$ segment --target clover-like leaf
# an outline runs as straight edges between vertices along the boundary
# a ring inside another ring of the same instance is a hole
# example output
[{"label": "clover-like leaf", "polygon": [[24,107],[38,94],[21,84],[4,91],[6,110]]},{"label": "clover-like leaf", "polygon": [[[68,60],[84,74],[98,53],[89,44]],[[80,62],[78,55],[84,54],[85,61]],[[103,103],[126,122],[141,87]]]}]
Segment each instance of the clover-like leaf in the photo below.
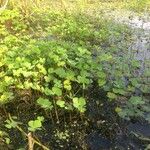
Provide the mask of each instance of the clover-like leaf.
[{"label": "clover-like leaf", "polygon": [[65,101],[61,100],[58,100],[56,103],[58,106],[62,108],[65,107]]},{"label": "clover-like leaf", "polygon": [[136,96],[132,96],[129,100],[129,102],[133,105],[140,105],[145,104],[145,101],[141,98],[143,97]]},{"label": "clover-like leaf", "polygon": [[62,90],[59,88],[54,86],[52,89],[53,94],[57,94],[55,95],[60,96],[62,95]]},{"label": "clover-like leaf", "polygon": [[71,88],[71,84],[70,80],[65,80],[63,84],[64,84],[64,88],[68,90],[69,91],[70,91],[72,87]]},{"label": "clover-like leaf", "polygon": [[37,130],[41,130],[42,124],[43,120],[44,122],[44,117],[40,116],[38,116],[36,120],[30,120],[28,123],[28,127],[29,125],[28,130],[34,132]]},{"label": "clover-like leaf", "polygon": [[73,106],[79,110],[81,112],[85,112],[86,108],[85,110],[86,100],[82,97],[78,98],[76,97],[74,98],[73,99]]},{"label": "clover-like leaf", "polygon": [[98,80],[98,85],[101,86],[105,85],[106,81],[107,80],[101,79]]},{"label": "clover-like leaf", "polygon": [[108,98],[112,99],[116,99],[117,97],[117,95],[111,92],[108,92],[107,95]]},{"label": "clover-like leaf", "polygon": [[50,111],[53,107],[52,102],[51,102],[47,99],[45,99],[40,97],[37,101],[37,102],[42,108],[46,109],[50,109]]}]

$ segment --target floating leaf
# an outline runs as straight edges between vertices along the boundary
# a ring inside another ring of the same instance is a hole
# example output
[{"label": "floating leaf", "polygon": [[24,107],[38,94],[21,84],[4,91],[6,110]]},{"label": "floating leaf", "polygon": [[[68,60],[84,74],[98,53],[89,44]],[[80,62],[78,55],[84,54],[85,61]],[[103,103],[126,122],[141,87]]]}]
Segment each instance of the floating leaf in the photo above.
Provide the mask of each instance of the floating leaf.
[{"label": "floating leaf", "polygon": [[130,103],[134,105],[141,105],[145,103],[145,102],[141,97],[137,96],[132,96],[129,100]]}]

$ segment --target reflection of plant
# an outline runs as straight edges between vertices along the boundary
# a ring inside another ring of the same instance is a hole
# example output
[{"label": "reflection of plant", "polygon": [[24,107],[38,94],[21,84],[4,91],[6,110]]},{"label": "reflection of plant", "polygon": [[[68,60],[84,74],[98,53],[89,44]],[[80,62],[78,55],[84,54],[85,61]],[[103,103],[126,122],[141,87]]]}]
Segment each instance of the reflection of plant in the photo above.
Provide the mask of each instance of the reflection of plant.
[{"label": "reflection of plant", "polygon": [[135,96],[133,96],[127,101],[126,106],[123,107],[123,109],[119,108],[120,107],[116,108],[116,112],[118,112],[118,113],[122,118],[129,119],[129,117],[143,117],[147,119],[149,121],[150,121],[149,118],[149,116],[145,116],[144,112],[145,113],[146,112],[150,112],[149,108],[149,104],[145,102],[147,101],[145,99],[144,101],[141,97]]}]

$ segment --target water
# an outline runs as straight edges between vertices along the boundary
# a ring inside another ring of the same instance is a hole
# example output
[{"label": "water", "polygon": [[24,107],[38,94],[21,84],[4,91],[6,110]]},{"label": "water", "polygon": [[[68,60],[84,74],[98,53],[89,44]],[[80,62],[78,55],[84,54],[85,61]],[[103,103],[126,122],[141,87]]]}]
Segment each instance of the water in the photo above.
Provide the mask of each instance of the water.
[{"label": "water", "polygon": [[[118,122],[114,122],[116,117],[111,114],[111,110],[107,109],[114,106],[109,106],[105,103],[103,106],[104,110],[100,111],[96,106],[96,104],[93,104],[96,99],[96,97],[100,97],[98,93],[96,93],[94,99],[93,97],[94,101],[89,106],[89,112],[92,117],[91,117],[94,121],[93,120],[94,131],[87,136],[87,141],[89,145],[89,149],[94,150],[115,150],[113,149],[122,150],[144,150],[146,147],[146,145],[150,144],[150,142],[143,139],[150,139],[150,124],[143,120],[127,121],[126,120],[124,124]],[[125,24],[129,26],[131,28],[134,39],[131,43],[128,49],[128,54],[130,55],[129,59],[135,59],[139,61],[140,61],[140,67],[136,72],[136,76],[142,77],[144,81],[150,88],[150,76],[146,76],[145,78],[144,74],[145,70],[150,71],[150,15],[146,14],[145,14],[141,17],[135,14],[131,12],[123,13],[121,13],[114,11],[114,13],[106,14],[106,16],[110,17],[110,16],[118,23]],[[105,126],[106,126],[108,132],[110,132],[114,133],[114,140],[109,137],[105,137],[103,133],[102,135],[104,129],[101,124],[101,128],[100,129],[97,125],[98,120],[102,119],[103,117],[104,125]],[[112,125],[111,124],[116,126],[112,127],[112,132],[108,127]],[[105,112],[104,116],[101,112]],[[146,98],[150,99],[150,96]],[[96,116],[95,118],[93,117]]]}]

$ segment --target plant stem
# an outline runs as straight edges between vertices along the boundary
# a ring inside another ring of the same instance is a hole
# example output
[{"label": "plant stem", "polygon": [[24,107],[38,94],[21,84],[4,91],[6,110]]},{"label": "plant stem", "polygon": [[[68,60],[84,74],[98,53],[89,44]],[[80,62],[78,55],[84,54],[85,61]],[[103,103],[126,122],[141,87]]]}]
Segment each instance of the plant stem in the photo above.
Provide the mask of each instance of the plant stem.
[{"label": "plant stem", "polygon": [[28,141],[29,149],[27,150],[35,150],[33,149],[34,147],[34,143],[32,139],[32,135],[30,131],[28,134]]},{"label": "plant stem", "polygon": [[60,122],[59,119],[57,110],[55,100],[53,99],[54,106],[56,117],[58,124]]},{"label": "plant stem", "polygon": [[[35,140],[31,135],[30,140],[32,140],[32,143],[35,143],[41,147],[45,150],[51,150],[45,146],[41,143],[36,140]],[[17,124],[16,128],[28,138],[28,134],[19,126]],[[10,112],[8,115],[10,120],[13,121],[12,116],[11,118]]]},{"label": "plant stem", "polygon": [[52,120],[52,124],[54,124],[54,120],[53,117],[52,112],[50,112],[50,116]]}]

